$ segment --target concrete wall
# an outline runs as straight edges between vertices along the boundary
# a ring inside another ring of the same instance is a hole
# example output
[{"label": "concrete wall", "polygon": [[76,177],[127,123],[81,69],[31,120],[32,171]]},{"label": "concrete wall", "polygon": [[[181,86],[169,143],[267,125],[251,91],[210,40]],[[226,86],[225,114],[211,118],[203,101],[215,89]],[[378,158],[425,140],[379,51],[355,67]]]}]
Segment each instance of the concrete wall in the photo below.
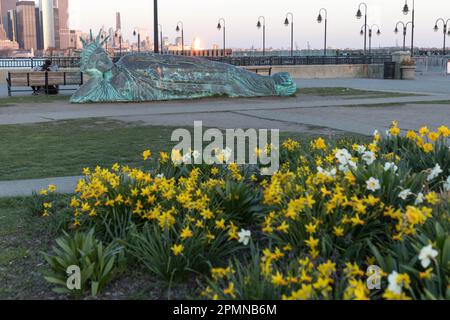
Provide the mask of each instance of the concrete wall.
[{"label": "concrete wall", "polygon": [[283,72],[289,72],[293,78],[304,79],[314,79],[337,78],[383,78],[383,65],[311,65],[289,66],[273,66],[272,73]]},{"label": "concrete wall", "polygon": [[[310,65],[288,66],[273,66],[272,73],[283,72],[289,72],[293,78],[304,79],[315,79],[338,78],[377,78],[382,79],[384,74],[383,71],[383,65],[359,65]],[[0,69],[0,84],[5,84],[7,76],[9,70],[5,69]],[[85,76],[85,81],[87,81],[89,77]],[[75,69],[67,69],[71,71],[75,71]],[[30,70],[23,70],[24,72],[28,72]],[[10,70],[16,72],[19,70]]]}]

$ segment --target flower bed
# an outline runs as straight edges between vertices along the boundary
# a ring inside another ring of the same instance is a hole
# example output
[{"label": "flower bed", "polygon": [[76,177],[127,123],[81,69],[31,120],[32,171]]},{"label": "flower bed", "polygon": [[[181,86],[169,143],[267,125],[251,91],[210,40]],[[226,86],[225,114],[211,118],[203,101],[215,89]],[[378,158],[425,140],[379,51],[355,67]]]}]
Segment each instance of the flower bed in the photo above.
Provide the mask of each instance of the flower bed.
[{"label": "flower bed", "polygon": [[[144,151],[143,156],[149,163],[150,169],[131,168],[117,164],[110,168],[85,169],[70,204],[74,213],[69,233],[57,241],[58,248],[46,256],[50,266],[46,279],[56,284],[59,292],[83,295],[89,288],[94,296],[111,279],[130,268],[144,267],[154,276],[171,283],[195,278],[203,288],[202,297],[211,299],[450,299],[449,278],[450,245],[449,226],[450,152],[447,144],[450,130],[443,125],[434,133],[425,128],[402,135],[395,121],[385,136],[376,133],[371,143],[363,145],[348,140],[326,141],[320,138],[307,145],[287,139],[280,149],[281,170],[272,177],[261,176],[258,166],[216,165],[183,165],[192,155],[181,156],[176,150],[172,156],[161,153],[153,166],[151,151]],[[83,284],[79,290],[72,291],[65,288],[66,268],[70,265],[85,266]],[[48,192],[40,192],[43,217],[54,214]],[[269,146],[258,153],[271,151]],[[90,254],[83,255],[84,247]]]}]

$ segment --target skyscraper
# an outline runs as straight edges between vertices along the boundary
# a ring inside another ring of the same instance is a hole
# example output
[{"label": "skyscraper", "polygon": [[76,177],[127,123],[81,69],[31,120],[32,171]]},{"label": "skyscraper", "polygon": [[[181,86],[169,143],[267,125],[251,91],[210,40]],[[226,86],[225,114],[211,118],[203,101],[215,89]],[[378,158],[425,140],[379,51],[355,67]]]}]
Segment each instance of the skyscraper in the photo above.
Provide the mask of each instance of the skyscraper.
[{"label": "skyscraper", "polygon": [[43,50],[53,49],[56,47],[55,36],[55,29],[54,6],[54,0],[40,0],[39,6],[41,13],[42,24],[43,38]]},{"label": "skyscraper", "polygon": [[[57,40],[56,39],[56,44],[59,49],[68,49],[71,45],[71,40],[69,24],[69,0],[54,0],[54,7],[57,8],[58,16],[58,23],[55,22],[55,32]],[[55,17],[56,19],[56,14]],[[59,41],[59,46],[58,44]]]},{"label": "skyscraper", "polygon": [[33,50],[37,48],[37,35],[36,31],[35,8],[35,1],[18,1],[17,4],[17,18],[18,40],[20,48],[28,50]]},{"label": "skyscraper", "polygon": [[[9,30],[8,19],[8,12],[11,10],[15,10],[16,8],[16,0],[0,0],[0,38],[4,38],[3,37],[11,34],[11,30]],[[12,41],[14,39],[8,38]],[[4,35],[3,31],[4,29],[5,33]]]},{"label": "skyscraper", "polygon": [[120,31],[121,29],[121,16],[120,12],[116,12],[116,31]]}]

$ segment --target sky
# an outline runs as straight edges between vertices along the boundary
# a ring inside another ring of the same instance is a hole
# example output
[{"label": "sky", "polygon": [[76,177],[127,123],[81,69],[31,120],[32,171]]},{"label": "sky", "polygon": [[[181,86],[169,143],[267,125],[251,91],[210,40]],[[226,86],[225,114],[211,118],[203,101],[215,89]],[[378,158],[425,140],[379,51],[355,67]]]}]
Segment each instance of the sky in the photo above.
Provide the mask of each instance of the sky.
[{"label": "sky", "polygon": [[[227,47],[236,48],[249,48],[253,46],[259,49],[262,45],[262,31],[256,28],[257,18],[262,15],[266,18],[266,47],[285,48],[290,47],[290,29],[283,25],[287,12],[294,13],[295,43],[299,49],[317,49],[323,48],[324,25],[316,22],[319,9],[325,7],[328,11],[328,46],[340,48],[362,48],[364,38],[358,34],[365,20],[357,20],[355,16],[360,0],[316,0],[312,1],[302,0],[159,0],[159,15],[164,35],[169,37],[172,42],[177,35],[175,29],[178,21],[183,21],[186,43],[190,43],[196,37],[200,37],[203,48],[210,48],[215,44],[222,45],[222,34],[216,27],[220,17],[226,19],[227,35]],[[132,32],[135,27],[147,30],[152,36],[153,14],[153,0],[72,0],[70,4],[71,27],[87,31],[91,28],[97,30],[104,26],[108,28],[115,25],[115,12],[121,12],[123,34],[126,39],[133,39]],[[406,0],[366,0],[368,7],[368,25],[379,24],[382,33],[380,37],[373,36],[373,47],[402,45],[401,31],[397,36],[394,32],[397,21],[410,21],[411,15],[406,16],[401,12]],[[446,19],[450,18],[450,0],[416,0],[416,37],[415,44],[422,47],[441,47],[443,41],[442,24],[438,33],[433,31],[436,19],[441,17]],[[410,42],[410,34],[408,29],[407,46]],[[411,8],[413,0],[408,0]]]}]

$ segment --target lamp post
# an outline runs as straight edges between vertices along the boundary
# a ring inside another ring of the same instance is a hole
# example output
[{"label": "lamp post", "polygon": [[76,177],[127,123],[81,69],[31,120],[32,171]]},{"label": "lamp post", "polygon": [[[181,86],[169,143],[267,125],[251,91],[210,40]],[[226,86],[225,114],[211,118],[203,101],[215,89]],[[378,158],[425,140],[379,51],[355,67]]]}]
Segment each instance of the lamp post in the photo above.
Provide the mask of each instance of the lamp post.
[{"label": "lamp post", "polygon": [[319,11],[319,16],[318,14],[317,22],[320,23],[323,21],[322,12],[324,12],[325,20],[324,22],[325,26],[324,43],[324,56],[328,55],[327,54],[327,17],[327,9],[323,8],[322,7]]},{"label": "lamp post", "polygon": [[[159,24],[158,13],[158,0],[154,0],[154,54],[159,53],[158,28]],[[161,39],[161,47],[162,45],[162,37]],[[162,49],[161,52],[162,54]]]},{"label": "lamp post", "polygon": [[368,7],[366,3],[363,2],[359,4],[358,9],[356,16],[357,19],[361,19],[362,18],[362,14],[361,7],[363,6],[365,7],[365,11],[364,18],[365,16],[364,29],[364,55],[366,55],[367,51],[367,26],[368,28],[367,21],[367,15]]},{"label": "lamp post", "polygon": [[399,32],[398,27],[401,24],[403,27],[403,51],[406,51],[406,42],[407,30],[407,26],[410,24],[412,24],[412,21],[405,23],[401,21],[397,22],[394,32],[397,34]]},{"label": "lamp post", "polygon": [[141,40],[140,30],[137,28],[135,28],[133,32],[133,36],[136,36],[137,34],[138,44],[138,52],[140,52]]},{"label": "lamp post", "polygon": [[181,30],[182,46],[182,55],[184,55],[184,25],[182,21],[179,21],[177,24],[176,28],[176,32],[180,32]]},{"label": "lamp post", "polygon": [[[415,56],[414,55],[414,44],[415,26],[415,0],[412,0],[412,19],[411,24],[412,22],[411,41],[411,57]],[[408,0],[405,0],[405,4],[403,8],[403,13],[406,15],[408,15],[410,10],[408,4]]]},{"label": "lamp post", "polygon": [[[266,32],[266,21],[264,16],[261,16],[258,18],[257,27],[259,30],[262,26],[263,34],[263,56],[265,56],[265,50]],[[262,20],[262,24],[261,22]]]},{"label": "lamp post", "polygon": [[375,24],[371,26],[365,25],[367,26],[362,26],[361,29],[360,34],[363,35],[363,28],[368,28],[369,30],[368,36],[369,38],[369,55],[371,54],[372,44],[373,29],[376,27],[377,29],[376,35],[379,36],[381,35],[380,27],[376,24]]},{"label": "lamp post", "polygon": [[163,40],[163,29],[161,24],[158,24],[159,31],[160,35],[160,54],[163,54],[164,53]]},{"label": "lamp post", "polygon": [[224,18],[220,18],[218,22],[217,28],[220,32],[221,29],[223,29],[223,56],[227,55],[226,54],[226,22]]},{"label": "lamp post", "polygon": [[[287,12],[284,24],[287,28],[290,24],[291,26],[291,56],[295,55],[294,54],[294,17],[293,13],[289,12]],[[290,21],[289,19],[290,17]]]},{"label": "lamp post", "polygon": [[439,30],[438,23],[441,22],[443,23],[443,36],[444,34],[443,41],[443,55],[446,55],[446,38],[448,34],[449,36],[450,34],[450,29],[447,35],[447,31],[448,24],[450,21],[450,19],[446,20],[446,21],[442,18],[438,18],[440,19],[437,19],[434,27],[434,31],[436,32]]},{"label": "lamp post", "polygon": [[121,57],[122,55],[122,35],[117,33],[116,31],[115,36],[115,37],[119,39],[119,53]]}]

